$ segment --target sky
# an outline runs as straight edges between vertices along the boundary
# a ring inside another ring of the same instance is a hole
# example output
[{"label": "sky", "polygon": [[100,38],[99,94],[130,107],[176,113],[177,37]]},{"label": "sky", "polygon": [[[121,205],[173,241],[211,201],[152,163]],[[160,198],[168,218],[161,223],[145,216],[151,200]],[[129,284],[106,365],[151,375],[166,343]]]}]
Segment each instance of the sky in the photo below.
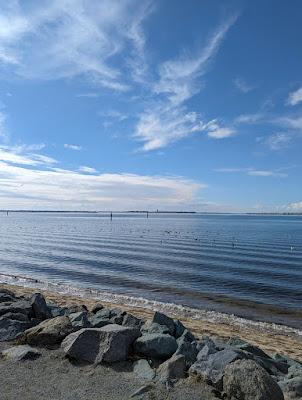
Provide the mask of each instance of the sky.
[{"label": "sky", "polygon": [[302,0],[229,0],[89,0],[0,0],[0,209],[69,210],[170,210],[218,212],[302,212]]}]

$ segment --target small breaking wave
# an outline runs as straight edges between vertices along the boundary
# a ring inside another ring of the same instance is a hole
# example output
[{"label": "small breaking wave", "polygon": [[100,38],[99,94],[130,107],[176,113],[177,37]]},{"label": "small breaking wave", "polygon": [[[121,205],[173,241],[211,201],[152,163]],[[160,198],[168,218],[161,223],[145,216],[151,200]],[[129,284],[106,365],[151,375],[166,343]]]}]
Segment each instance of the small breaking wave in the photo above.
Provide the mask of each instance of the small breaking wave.
[{"label": "small breaking wave", "polygon": [[92,299],[124,306],[140,308],[155,311],[155,310],[176,315],[179,318],[189,318],[193,320],[231,325],[239,327],[247,327],[256,328],[261,331],[279,333],[279,334],[295,336],[302,338],[302,330],[284,325],[259,321],[255,321],[237,316],[234,314],[230,314],[202,309],[193,308],[177,304],[161,302],[140,297],[129,296],[105,291],[101,291],[93,288],[86,288],[60,283],[54,283],[23,276],[4,274],[0,274],[0,283],[49,291],[54,293]]}]

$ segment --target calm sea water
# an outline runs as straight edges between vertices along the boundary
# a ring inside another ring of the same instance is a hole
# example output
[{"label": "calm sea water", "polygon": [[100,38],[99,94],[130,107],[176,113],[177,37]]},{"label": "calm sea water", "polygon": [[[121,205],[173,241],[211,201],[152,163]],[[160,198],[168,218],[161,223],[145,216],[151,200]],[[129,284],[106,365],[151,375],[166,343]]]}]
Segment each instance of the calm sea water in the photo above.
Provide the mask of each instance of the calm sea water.
[{"label": "calm sea water", "polygon": [[26,277],[77,288],[89,288],[111,293],[197,308],[231,313],[252,319],[281,323],[298,328],[302,328],[302,217],[286,216],[205,215],[193,214],[150,214],[148,219],[143,214],[114,214],[112,222],[107,214],[13,213],[0,213],[0,274]]}]

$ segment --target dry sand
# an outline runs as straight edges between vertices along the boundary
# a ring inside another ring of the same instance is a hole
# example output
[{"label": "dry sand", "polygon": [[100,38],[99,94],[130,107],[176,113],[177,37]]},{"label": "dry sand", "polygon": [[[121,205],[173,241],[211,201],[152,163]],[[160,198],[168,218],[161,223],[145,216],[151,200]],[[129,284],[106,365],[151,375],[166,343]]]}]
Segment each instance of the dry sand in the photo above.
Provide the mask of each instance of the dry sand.
[{"label": "dry sand", "polygon": [[[204,321],[185,318],[181,318],[182,323],[198,336],[205,334],[216,336],[226,339],[232,336],[237,336],[259,347],[270,355],[277,353],[296,359],[302,362],[302,338],[295,335],[288,335],[273,331],[264,331],[254,327],[246,327],[230,325],[222,323]],[[5,284],[0,284],[0,288],[3,287],[12,290],[18,295],[29,295],[38,291],[42,293],[49,302],[55,303],[61,306],[66,306],[84,304],[90,309],[99,301],[92,299],[60,294],[44,290],[23,287]],[[140,318],[150,319],[153,313],[151,310],[135,307],[130,307],[125,305],[121,307],[127,311]],[[103,305],[115,309],[118,305],[102,302]],[[174,319],[179,317],[176,315],[170,314]]]}]

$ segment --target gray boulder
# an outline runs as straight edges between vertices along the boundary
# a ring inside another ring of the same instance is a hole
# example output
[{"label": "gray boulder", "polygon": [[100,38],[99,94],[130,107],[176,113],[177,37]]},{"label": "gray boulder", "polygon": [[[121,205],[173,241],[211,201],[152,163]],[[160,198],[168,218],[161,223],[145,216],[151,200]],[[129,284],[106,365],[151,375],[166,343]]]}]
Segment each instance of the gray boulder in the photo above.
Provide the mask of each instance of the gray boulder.
[{"label": "gray boulder", "polygon": [[160,365],[158,369],[157,370],[157,377],[158,381],[164,383],[177,380],[185,377],[186,371],[186,364],[185,359],[183,355],[175,355]]},{"label": "gray boulder", "polygon": [[103,309],[104,309],[104,306],[102,304],[98,303],[92,308],[91,312],[94,314]]},{"label": "gray boulder", "polygon": [[26,343],[30,345],[45,347],[52,347],[61,343],[64,338],[72,332],[75,331],[68,317],[66,316],[60,316],[52,319],[45,320],[36,326],[25,331],[23,336],[20,341],[22,343]]},{"label": "gray boulder", "polygon": [[32,305],[33,313],[34,317],[38,319],[39,320],[43,320],[51,318],[52,316],[50,308],[48,307],[44,297],[41,293],[36,293],[31,297],[30,301],[31,307]]},{"label": "gray boulder", "polygon": [[283,394],[280,388],[274,379],[260,366],[252,360],[238,360],[226,366],[223,379],[223,389],[226,394],[228,399],[237,400],[284,400]]},{"label": "gray boulder", "polygon": [[65,354],[71,358],[80,361],[85,361],[97,364],[103,362],[111,363],[125,360],[128,356],[131,346],[134,341],[140,334],[138,330],[133,328],[125,327],[115,324],[111,324],[101,328],[91,329],[93,328],[83,329],[71,334],[64,339],[61,346]]},{"label": "gray boulder", "polygon": [[93,328],[100,328],[107,325],[112,323],[110,320],[110,312],[111,311],[103,309],[105,310],[101,310],[89,317],[88,317],[90,325]]},{"label": "gray boulder", "polygon": [[191,343],[182,338],[177,339],[178,347],[174,355],[176,356],[180,355],[184,356],[185,361],[187,369],[191,367],[192,364],[196,362],[198,352],[197,347],[197,343],[195,342],[191,342]]},{"label": "gray boulder", "polygon": [[87,305],[81,304],[83,305],[73,305],[67,308],[65,312],[65,316],[66,314],[67,316],[73,313],[82,312],[88,312],[88,310],[86,306]]},{"label": "gray boulder", "polygon": [[294,362],[296,363],[291,363],[293,364],[289,367],[288,372],[287,374],[288,378],[298,377],[298,376],[302,378],[302,365],[298,362]]},{"label": "gray boulder", "polygon": [[182,337],[182,335],[186,328],[185,327],[180,320],[176,319],[178,320],[174,320],[174,326],[175,328],[174,335],[177,340],[181,335]]},{"label": "gray boulder", "polygon": [[123,318],[122,325],[125,326],[131,327],[140,328],[143,323],[144,322],[140,319],[132,315],[127,313]]},{"label": "gray boulder", "polygon": [[62,307],[52,304],[48,304],[48,308],[49,308],[51,314],[51,318],[57,317],[60,316],[68,315],[69,313],[69,311],[67,307]]},{"label": "gray boulder", "polygon": [[35,349],[27,345],[18,345],[20,346],[15,346],[10,348],[3,351],[2,352],[2,356],[7,359],[14,361],[33,360],[41,356],[41,353]]},{"label": "gray boulder", "polygon": [[206,343],[198,353],[197,355],[197,359],[198,361],[202,361],[206,360],[209,356],[210,355],[216,353],[217,351],[214,343],[209,341],[210,342]]},{"label": "gray boulder", "polygon": [[302,397],[302,377],[297,376],[290,379],[286,379],[278,383],[283,392],[286,394],[289,399],[301,399]]},{"label": "gray boulder", "polygon": [[159,359],[166,359],[170,357],[177,349],[177,343],[174,337],[167,334],[146,334],[137,339],[134,344],[134,350],[136,353],[144,355],[148,357]]},{"label": "gray boulder", "polygon": [[220,390],[222,389],[222,381],[224,373],[225,368],[228,364],[232,363],[237,360],[245,358],[245,354],[239,351],[235,351],[228,349],[223,350],[209,355],[207,359],[195,362],[191,367],[189,371],[190,375],[196,375],[200,376],[211,383],[215,387]]},{"label": "gray boulder", "polygon": [[1,303],[0,306],[0,317],[8,313],[20,313],[25,314],[29,316],[32,316],[32,309],[31,305],[28,301],[24,300],[19,300],[9,304],[7,303]]},{"label": "gray boulder", "polygon": [[139,359],[141,360],[136,361],[133,366],[133,371],[136,376],[142,379],[149,380],[149,381],[153,380],[155,376],[155,372],[151,367],[148,361],[144,359]]},{"label": "gray boulder", "polygon": [[124,317],[127,313],[126,312],[121,310],[122,309],[115,308],[117,309],[110,310],[110,322],[114,324],[122,325]]},{"label": "gray boulder", "polygon": [[16,300],[15,296],[5,292],[1,292],[0,290],[0,303],[10,303],[16,301]]},{"label": "gray boulder", "polygon": [[142,325],[141,330],[142,334],[169,334],[170,332],[169,328],[165,325],[161,325],[157,323],[155,323],[151,321],[146,321],[145,324]]},{"label": "gray boulder", "polygon": [[[17,319],[13,319],[10,317],[14,314],[10,314],[10,316],[7,314],[1,317],[0,318],[0,342],[13,340],[20,336],[21,334],[31,326],[31,324],[28,320],[22,321]],[[21,318],[19,314],[17,318]]]},{"label": "gray boulder", "polygon": [[177,340],[181,340],[182,339],[187,341],[191,343],[192,342],[196,340],[195,336],[189,331],[190,330],[185,329],[182,334],[180,338]]},{"label": "gray boulder", "polygon": [[73,327],[77,329],[87,328],[91,327],[90,321],[88,319],[87,312],[76,312],[78,313],[73,313],[69,315],[69,319]]},{"label": "gray boulder", "polygon": [[166,326],[169,330],[170,335],[172,335],[173,336],[175,331],[175,327],[173,319],[160,312],[156,311],[154,314],[152,319],[151,322]]}]

